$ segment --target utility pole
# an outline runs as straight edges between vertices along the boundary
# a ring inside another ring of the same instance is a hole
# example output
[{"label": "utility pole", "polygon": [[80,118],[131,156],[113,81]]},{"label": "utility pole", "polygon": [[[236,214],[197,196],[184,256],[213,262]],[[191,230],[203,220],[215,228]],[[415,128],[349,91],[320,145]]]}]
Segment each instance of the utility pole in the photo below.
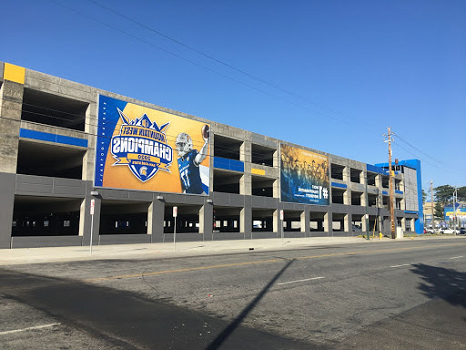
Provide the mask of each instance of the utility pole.
[{"label": "utility pole", "polygon": [[431,194],[431,217],[432,231],[433,233],[435,229],[434,220],[434,204],[433,187],[433,182],[431,179],[431,188],[430,186]]},{"label": "utility pole", "polygon": [[456,235],[456,210],[457,194],[457,190],[455,186],[455,189],[453,193],[453,210],[454,214],[453,215],[454,231],[454,235]]},{"label": "utility pole", "polygon": [[369,206],[368,199],[368,191],[367,182],[368,180],[367,171],[364,171],[365,190],[365,213],[366,211],[365,218],[366,235],[366,239],[369,240],[371,239],[369,237],[370,233],[369,223],[368,204]]},{"label": "utility pole", "polygon": [[388,127],[388,135],[386,135],[388,144],[389,162],[389,199],[391,226],[391,238],[394,239],[396,238],[395,227],[394,207],[393,204],[394,195],[393,182],[392,159],[392,151],[391,147],[392,137],[393,133],[391,131],[391,127]]}]

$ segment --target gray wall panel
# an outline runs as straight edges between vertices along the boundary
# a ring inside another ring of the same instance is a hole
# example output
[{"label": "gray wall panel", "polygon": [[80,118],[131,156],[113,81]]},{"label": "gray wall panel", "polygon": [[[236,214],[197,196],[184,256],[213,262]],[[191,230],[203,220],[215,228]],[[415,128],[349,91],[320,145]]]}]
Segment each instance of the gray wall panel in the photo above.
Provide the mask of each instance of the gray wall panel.
[{"label": "gray wall panel", "polygon": [[10,248],[10,244],[12,225],[13,218],[14,198],[15,181],[16,175],[14,174],[0,173],[0,249]]},{"label": "gray wall panel", "polygon": [[155,195],[151,192],[134,191],[130,191],[128,195],[128,199],[138,201],[150,202],[153,200],[154,196]]},{"label": "gray wall panel", "polygon": [[100,235],[99,240],[101,245],[117,244],[134,243],[150,243],[150,235],[146,234],[119,234],[117,235]]},{"label": "gray wall panel", "polygon": [[53,178],[27,175],[17,175],[16,180],[16,193],[21,194],[33,193],[40,194],[53,194]]},{"label": "gray wall panel", "polygon": [[42,236],[38,237],[12,237],[12,248],[28,248],[49,247],[72,246],[81,246],[82,241],[82,237],[78,236]]},{"label": "gray wall panel", "polygon": [[243,195],[235,194],[230,194],[229,198],[230,200],[230,205],[233,206],[237,206],[241,207],[244,206],[244,197]]},{"label": "gray wall panel", "polygon": [[128,191],[122,190],[102,189],[96,189],[100,194],[102,197],[102,199],[110,199],[108,200],[117,199],[128,199]]},{"label": "gray wall panel", "polygon": [[54,194],[69,195],[75,195],[84,197],[86,194],[86,182],[79,180],[67,179],[55,178],[53,179],[54,185],[53,192]]}]

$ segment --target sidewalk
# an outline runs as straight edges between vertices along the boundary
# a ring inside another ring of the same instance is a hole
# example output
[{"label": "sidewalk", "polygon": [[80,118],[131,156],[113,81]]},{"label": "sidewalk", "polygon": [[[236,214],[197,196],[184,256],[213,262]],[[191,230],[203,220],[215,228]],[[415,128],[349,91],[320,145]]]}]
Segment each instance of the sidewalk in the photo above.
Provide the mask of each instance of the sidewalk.
[{"label": "sidewalk", "polygon": [[251,251],[265,251],[284,250],[292,248],[361,243],[366,244],[382,242],[391,242],[426,239],[446,239],[454,237],[432,237],[420,236],[418,237],[393,240],[386,238],[380,240],[376,238],[368,241],[360,237],[323,237],[301,238],[238,240],[232,240],[185,242],[176,242],[176,250],[173,242],[146,244],[127,244],[92,246],[92,255],[89,246],[55,247],[8,249],[0,249],[0,266],[22,264],[56,262],[75,261],[86,261],[108,259],[138,259],[179,257],[239,253],[243,253]]}]

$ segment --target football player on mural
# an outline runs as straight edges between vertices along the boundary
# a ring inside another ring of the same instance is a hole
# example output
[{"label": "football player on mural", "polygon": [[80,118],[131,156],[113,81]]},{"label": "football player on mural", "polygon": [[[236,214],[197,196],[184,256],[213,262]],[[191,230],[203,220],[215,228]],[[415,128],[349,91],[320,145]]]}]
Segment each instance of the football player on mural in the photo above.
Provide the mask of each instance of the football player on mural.
[{"label": "football player on mural", "polygon": [[202,136],[204,140],[204,144],[199,151],[193,148],[192,138],[188,134],[183,132],[178,135],[175,143],[178,156],[178,164],[181,183],[183,193],[196,194],[200,194],[204,193],[199,168],[199,166],[207,156],[209,139],[210,134],[208,125],[204,125],[201,130]]}]

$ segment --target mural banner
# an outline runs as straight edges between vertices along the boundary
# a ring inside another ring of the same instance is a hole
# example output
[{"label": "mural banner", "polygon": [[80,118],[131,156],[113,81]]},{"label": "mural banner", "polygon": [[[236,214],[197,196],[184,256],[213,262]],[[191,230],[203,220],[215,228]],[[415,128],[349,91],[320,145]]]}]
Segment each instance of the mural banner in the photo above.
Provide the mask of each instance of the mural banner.
[{"label": "mural banner", "polygon": [[207,195],[209,191],[210,157],[210,125],[164,112],[100,95],[99,100],[98,133],[96,152],[96,163],[95,186],[104,187],[162,192],[183,193]]},{"label": "mural banner", "polygon": [[281,161],[281,201],[323,205],[329,205],[329,177],[328,170],[329,162],[328,157],[323,155],[301,149],[283,144],[280,145]]}]

